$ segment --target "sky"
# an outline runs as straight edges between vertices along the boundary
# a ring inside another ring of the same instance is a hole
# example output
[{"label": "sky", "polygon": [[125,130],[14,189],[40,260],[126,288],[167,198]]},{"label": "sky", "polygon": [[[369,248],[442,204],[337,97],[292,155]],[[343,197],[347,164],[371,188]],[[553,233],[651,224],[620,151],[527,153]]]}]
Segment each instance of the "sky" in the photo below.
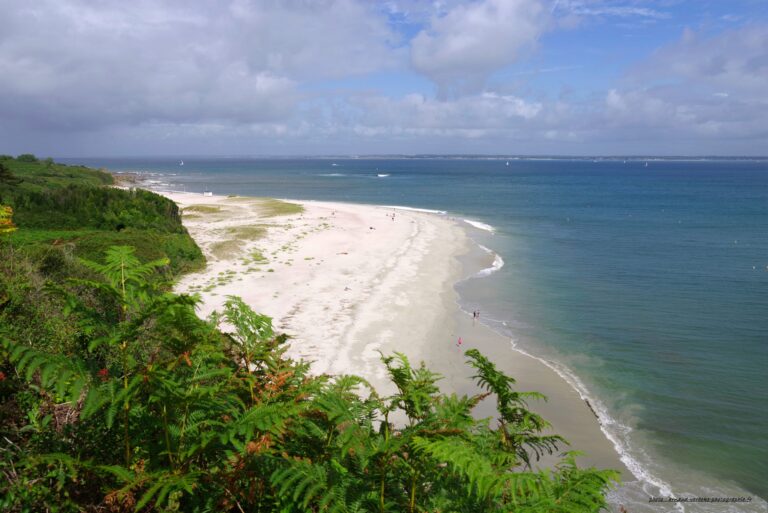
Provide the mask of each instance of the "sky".
[{"label": "sky", "polygon": [[114,156],[452,154],[557,155],[768,155],[768,0],[152,0],[0,0],[0,153],[61,157]]}]

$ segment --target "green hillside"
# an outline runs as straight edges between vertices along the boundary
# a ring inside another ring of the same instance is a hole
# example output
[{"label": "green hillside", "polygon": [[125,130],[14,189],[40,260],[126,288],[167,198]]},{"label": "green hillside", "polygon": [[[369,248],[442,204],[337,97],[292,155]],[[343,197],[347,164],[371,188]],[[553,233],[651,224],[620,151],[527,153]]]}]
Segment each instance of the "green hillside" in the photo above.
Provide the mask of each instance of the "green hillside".
[{"label": "green hillside", "polygon": [[11,244],[34,259],[55,251],[70,253],[75,256],[95,260],[100,259],[108,247],[116,245],[129,245],[135,247],[139,258],[146,260],[168,258],[171,264],[160,272],[167,278],[179,273],[199,268],[204,262],[202,254],[182,225],[178,207],[171,201],[159,195],[143,190],[128,191],[109,187],[113,182],[113,176],[104,171],[55,163],[50,159],[40,160],[31,155],[22,155],[16,158],[0,155],[0,204],[10,205],[14,211],[14,222],[20,229],[10,236]]}]

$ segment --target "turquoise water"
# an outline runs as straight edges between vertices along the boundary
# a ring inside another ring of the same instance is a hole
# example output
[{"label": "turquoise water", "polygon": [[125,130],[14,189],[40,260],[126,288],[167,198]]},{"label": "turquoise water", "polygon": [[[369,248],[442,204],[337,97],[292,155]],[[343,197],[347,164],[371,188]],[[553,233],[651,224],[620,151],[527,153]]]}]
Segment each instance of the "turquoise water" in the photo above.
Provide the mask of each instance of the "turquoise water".
[{"label": "turquoise water", "polygon": [[494,233],[472,229],[472,237],[501,256],[506,264],[489,278],[476,278],[456,286],[467,309],[479,308],[490,326],[508,335],[521,350],[560,363],[603,409],[608,429],[632,464],[670,487],[674,494],[768,497],[768,383],[765,370],[768,363],[768,160],[649,161],[639,160],[509,160],[455,159],[364,159],[186,160],[183,167],[174,159],[68,159],[113,170],[148,171],[155,187],[201,192],[347,201],[437,209],[494,226]]}]

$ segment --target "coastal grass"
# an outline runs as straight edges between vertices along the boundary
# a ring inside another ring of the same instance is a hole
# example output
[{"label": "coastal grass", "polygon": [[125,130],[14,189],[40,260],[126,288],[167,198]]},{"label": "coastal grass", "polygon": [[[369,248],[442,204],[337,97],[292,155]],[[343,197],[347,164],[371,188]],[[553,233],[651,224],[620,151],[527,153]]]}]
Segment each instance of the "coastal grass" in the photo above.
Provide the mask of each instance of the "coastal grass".
[{"label": "coastal grass", "polygon": [[301,205],[271,198],[258,199],[259,200],[253,204],[258,214],[262,217],[272,217],[294,215],[304,213],[304,207]]},{"label": "coastal grass", "polygon": [[189,213],[212,214],[221,212],[222,208],[216,205],[195,204],[184,208],[182,212],[186,215]]},{"label": "coastal grass", "polygon": [[227,233],[239,239],[257,240],[266,236],[267,232],[267,225],[261,224],[255,225],[248,225],[231,227],[227,229]]},{"label": "coastal grass", "polygon": [[268,260],[267,259],[260,251],[256,250],[251,253],[251,257],[253,262],[256,263],[265,262]]},{"label": "coastal grass", "polygon": [[241,241],[233,239],[214,242],[210,247],[210,251],[213,256],[220,260],[225,260],[230,259],[237,255],[241,251],[243,244]]},{"label": "coastal grass", "polygon": [[268,260],[260,250],[253,250],[248,256],[242,260],[243,265],[257,264],[263,264],[268,262]]}]

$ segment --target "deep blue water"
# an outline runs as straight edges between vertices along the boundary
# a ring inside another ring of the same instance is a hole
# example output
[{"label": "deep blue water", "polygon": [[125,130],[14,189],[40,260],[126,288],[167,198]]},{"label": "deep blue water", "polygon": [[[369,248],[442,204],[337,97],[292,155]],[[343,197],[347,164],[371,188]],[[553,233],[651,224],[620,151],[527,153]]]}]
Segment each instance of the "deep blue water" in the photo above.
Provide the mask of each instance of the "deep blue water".
[{"label": "deep blue water", "polygon": [[768,372],[768,161],[731,160],[685,161],[646,161],[510,160],[450,159],[364,159],[186,160],[183,167],[175,160],[109,159],[63,159],[115,170],[159,172],[158,185],[179,190],[306,199],[320,199],[429,208],[490,224],[497,229],[494,235],[478,231],[473,237],[502,256],[506,265],[490,279],[473,279],[458,286],[464,304],[480,308],[495,328],[511,336],[518,346],[534,354],[561,362],[573,371],[617,423],[619,437],[636,459],[671,484],[676,492],[719,494],[741,490],[768,498]]}]

